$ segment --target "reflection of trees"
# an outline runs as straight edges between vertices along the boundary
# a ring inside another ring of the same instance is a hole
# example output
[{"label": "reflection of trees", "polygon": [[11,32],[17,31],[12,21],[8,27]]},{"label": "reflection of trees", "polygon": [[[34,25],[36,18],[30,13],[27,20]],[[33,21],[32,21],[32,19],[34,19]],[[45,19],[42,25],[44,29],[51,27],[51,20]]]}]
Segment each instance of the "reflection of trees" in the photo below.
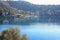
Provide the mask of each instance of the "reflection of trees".
[{"label": "reflection of trees", "polygon": [[0,35],[0,40],[27,40],[27,36],[26,35],[22,35],[22,38],[21,36],[19,32],[20,32],[17,27],[16,29],[15,29],[11,27],[11,28],[8,29],[3,31]]}]

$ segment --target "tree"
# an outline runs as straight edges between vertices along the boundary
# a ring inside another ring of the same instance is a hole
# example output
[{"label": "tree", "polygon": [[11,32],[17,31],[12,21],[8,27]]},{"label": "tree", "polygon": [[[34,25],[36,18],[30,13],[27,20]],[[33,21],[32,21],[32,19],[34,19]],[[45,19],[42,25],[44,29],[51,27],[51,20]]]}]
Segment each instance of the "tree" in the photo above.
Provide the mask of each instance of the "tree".
[{"label": "tree", "polygon": [[[0,40],[21,40],[21,37],[19,32],[20,32],[18,28],[14,28],[10,27],[12,28],[7,29],[2,32],[0,36]],[[24,34],[22,38],[22,39],[25,38],[23,39],[27,40]]]},{"label": "tree", "polygon": [[23,35],[22,36],[21,40],[27,40],[27,35],[25,34]]}]

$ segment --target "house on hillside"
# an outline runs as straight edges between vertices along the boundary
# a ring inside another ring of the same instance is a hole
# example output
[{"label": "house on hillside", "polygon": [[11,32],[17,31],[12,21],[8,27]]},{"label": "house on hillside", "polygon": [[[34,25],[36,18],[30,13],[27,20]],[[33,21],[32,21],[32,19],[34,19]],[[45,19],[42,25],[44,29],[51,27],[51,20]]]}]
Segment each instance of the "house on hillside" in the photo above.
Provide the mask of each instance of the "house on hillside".
[{"label": "house on hillside", "polygon": [[9,12],[8,11],[4,11],[3,13],[2,11],[2,15],[7,16],[9,16]]}]

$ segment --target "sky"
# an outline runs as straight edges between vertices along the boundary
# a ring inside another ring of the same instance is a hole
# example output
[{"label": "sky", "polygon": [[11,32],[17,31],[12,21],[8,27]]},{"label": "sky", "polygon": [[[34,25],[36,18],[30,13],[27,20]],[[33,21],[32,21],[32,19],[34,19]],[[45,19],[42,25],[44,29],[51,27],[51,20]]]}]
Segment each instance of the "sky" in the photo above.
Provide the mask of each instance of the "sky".
[{"label": "sky", "polygon": [[[26,1],[29,2],[33,4],[42,5],[42,4],[47,5],[60,5],[60,0],[23,0],[22,1]],[[13,0],[16,1],[21,1],[21,0]],[[7,0],[5,0],[5,1],[6,1]]]},{"label": "sky", "polygon": [[31,3],[39,5],[43,4],[47,5],[51,4],[49,5],[58,5],[59,4],[60,6],[60,0],[24,0],[30,2]]}]

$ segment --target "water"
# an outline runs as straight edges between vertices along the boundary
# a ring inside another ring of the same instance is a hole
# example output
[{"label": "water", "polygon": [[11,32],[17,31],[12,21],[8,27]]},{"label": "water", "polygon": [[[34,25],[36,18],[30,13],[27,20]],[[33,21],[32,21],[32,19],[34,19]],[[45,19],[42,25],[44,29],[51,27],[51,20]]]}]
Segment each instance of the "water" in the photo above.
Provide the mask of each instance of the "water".
[{"label": "water", "polygon": [[28,40],[60,40],[60,25],[47,24],[33,24],[31,25],[0,25],[0,32],[1,32],[5,29],[9,28],[10,27],[15,27],[13,28],[17,27],[22,31],[19,33],[23,34],[27,34],[28,38]]},{"label": "water", "polygon": [[0,20],[0,24],[9,24],[22,25],[30,25],[32,23],[53,23],[60,24],[60,19],[55,17],[51,16],[51,19],[49,15],[49,17],[46,15],[41,16],[43,17],[38,16],[40,17],[33,17],[29,18],[29,17],[24,19],[18,18],[20,17],[15,17],[15,18],[11,16],[10,18],[9,16],[5,18],[1,18]]}]

